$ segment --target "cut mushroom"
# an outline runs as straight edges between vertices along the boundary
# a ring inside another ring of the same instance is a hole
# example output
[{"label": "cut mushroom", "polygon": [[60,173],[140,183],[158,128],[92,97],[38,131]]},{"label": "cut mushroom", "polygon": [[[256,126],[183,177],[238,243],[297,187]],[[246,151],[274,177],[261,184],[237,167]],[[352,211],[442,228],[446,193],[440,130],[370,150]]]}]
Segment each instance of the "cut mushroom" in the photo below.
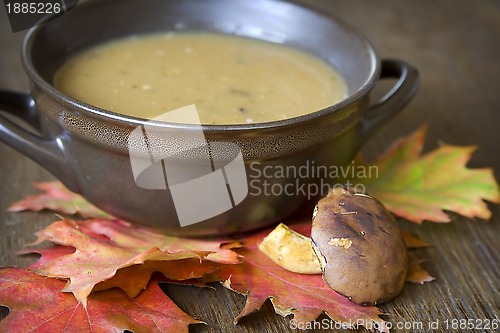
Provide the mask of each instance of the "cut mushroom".
[{"label": "cut mushroom", "polygon": [[393,299],[403,288],[407,271],[407,255],[405,243],[401,232],[394,218],[379,201],[368,195],[343,188],[334,188],[328,195],[319,201],[316,207],[312,225],[311,236],[315,253],[320,259],[324,279],[332,289],[344,295],[356,303],[363,304],[379,304]]},{"label": "cut mushroom", "polygon": [[311,239],[290,229],[285,224],[279,224],[274,230],[259,243],[258,248],[277,264],[290,271],[303,274],[321,274],[322,270],[319,261],[312,248]]}]

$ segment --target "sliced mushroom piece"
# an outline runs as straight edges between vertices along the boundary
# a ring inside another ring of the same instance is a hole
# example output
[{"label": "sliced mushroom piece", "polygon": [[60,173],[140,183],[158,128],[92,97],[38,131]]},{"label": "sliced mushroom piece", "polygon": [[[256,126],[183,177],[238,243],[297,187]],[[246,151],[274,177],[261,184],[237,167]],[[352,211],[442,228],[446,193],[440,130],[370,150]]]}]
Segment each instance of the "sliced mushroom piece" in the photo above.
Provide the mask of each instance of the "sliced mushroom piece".
[{"label": "sliced mushroom piece", "polygon": [[395,219],[378,200],[364,193],[357,193],[351,189],[336,187],[329,192],[327,196],[321,199],[314,210],[311,236],[314,250],[320,261],[324,280],[334,290],[347,297],[357,304],[378,304],[389,301],[399,294],[403,287],[407,271],[407,251],[402,234]]},{"label": "sliced mushroom piece", "polygon": [[310,238],[303,235],[292,230],[283,224],[280,224],[258,244],[258,248],[277,264],[286,269],[293,272],[303,274],[321,274],[322,271],[318,259],[313,250]]}]

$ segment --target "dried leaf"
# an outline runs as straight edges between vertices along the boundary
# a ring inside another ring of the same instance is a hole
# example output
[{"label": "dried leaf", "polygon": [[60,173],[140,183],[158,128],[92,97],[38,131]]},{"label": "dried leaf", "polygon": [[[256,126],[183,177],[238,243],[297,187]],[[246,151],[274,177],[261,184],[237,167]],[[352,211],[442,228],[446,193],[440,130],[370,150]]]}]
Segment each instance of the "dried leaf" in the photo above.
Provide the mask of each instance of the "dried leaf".
[{"label": "dried leaf", "polygon": [[432,246],[432,244],[421,239],[409,232],[405,230],[402,231],[402,232],[407,248],[412,249],[419,248],[428,247]]},{"label": "dried leaf", "polygon": [[52,181],[50,182],[39,182],[34,184],[35,187],[45,192],[44,193],[35,195],[30,195],[23,199],[11,205],[7,210],[11,212],[16,212],[28,210],[33,211],[40,211],[46,209],[56,212],[70,215],[79,214],[83,217],[88,218],[111,218],[111,216],[88,202],[88,201],[81,196],[72,192],[65,188],[63,184],[58,181]]},{"label": "dried leaf", "polygon": [[476,218],[489,219],[492,215],[483,199],[500,204],[500,192],[499,187],[490,168],[476,169],[467,169],[466,165],[476,147],[459,147],[444,145],[429,153],[421,156],[426,133],[425,126],[409,136],[394,143],[375,163],[378,169],[377,175],[350,180],[365,185],[367,192],[381,201],[390,211],[399,216],[417,223],[421,223],[425,220],[436,222],[449,222],[450,218],[443,210],[452,211],[470,218]]},{"label": "dried leaf", "polygon": [[203,322],[194,319],[177,307],[162,291],[157,284],[163,280],[156,278],[151,280],[147,288],[133,300],[119,289],[115,289],[94,293],[89,298],[86,310],[71,294],[59,292],[64,286],[65,282],[57,279],[48,279],[35,274],[29,270],[16,268],[0,268],[0,305],[7,306],[10,310],[9,315],[0,322],[0,332],[35,332],[39,333],[66,332],[90,332],[95,333],[132,331],[136,333],[148,332],[188,332],[189,325]]},{"label": "dried leaf", "polygon": [[[238,254],[230,249],[220,247],[226,241],[187,239],[159,234],[144,228],[134,226],[122,221],[113,221],[105,219],[94,219],[80,222],[62,220],[54,223],[39,233],[36,244],[47,240],[57,244],[77,249],[72,253],[53,257],[51,261],[47,259],[48,249],[42,252],[41,263],[36,264],[36,274],[70,280],[64,291],[73,293],[77,299],[86,305],[86,299],[96,284],[111,278],[116,274],[117,270],[149,261],[177,261],[185,259],[206,260],[218,263],[232,264],[240,262]],[[176,267],[177,275],[173,278],[184,278],[201,277],[204,273],[214,270],[212,266],[206,266],[201,267],[190,265],[180,266]],[[143,283],[132,288],[122,287],[131,295],[136,294],[147,282],[152,271],[148,266],[142,271]],[[40,252],[39,249],[32,252]]]},{"label": "dried leaf", "polygon": [[[371,306],[362,306],[354,303],[329,288],[320,275],[307,275],[294,273],[286,270],[277,265],[257,248],[258,243],[268,234],[269,230],[250,236],[243,241],[244,247],[238,251],[243,257],[243,263],[236,265],[225,265],[205,279],[209,281],[225,280],[224,285],[234,291],[247,295],[246,305],[239,315],[235,318],[236,322],[241,318],[260,308],[269,297],[277,314],[284,316],[294,314],[294,321],[298,324],[305,324],[314,320],[324,312],[333,320],[344,323],[348,326],[354,327],[358,323],[375,326],[382,332],[388,332],[385,321],[380,318],[381,313],[378,308]],[[306,235],[311,222],[292,226],[291,228]]]},{"label": "dried leaf", "polygon": [[409,255],[409,267],[406,279],[407,282],[421,284],[435,280],[435,278],[431,276],[428,272],[423,269],[420,265],[423,261],[423,260],[417,258],[413,255]]}]

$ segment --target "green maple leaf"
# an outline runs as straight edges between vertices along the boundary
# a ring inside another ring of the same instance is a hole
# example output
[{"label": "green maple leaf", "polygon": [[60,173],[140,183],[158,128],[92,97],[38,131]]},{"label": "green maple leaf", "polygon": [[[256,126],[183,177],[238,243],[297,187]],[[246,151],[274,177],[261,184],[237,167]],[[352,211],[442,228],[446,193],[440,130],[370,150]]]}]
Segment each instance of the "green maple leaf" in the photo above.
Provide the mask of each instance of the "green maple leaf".
[{"label": "green maple leaf", "polygon": [[476,148],[475,146],[459,147],[445,144],[426,154],[421,155],[427,129],[423,127],[410,135],[397,141],[382,154],[374,164],[378,168],[376,173],[371,172],[371,177],[358,177],[349,181],[364,185],[367,192],[379,200],[394,214],[416,223],[421,223],[425,220],[436,222],[450,222],[450,217],[443,211],[451,211],[470,218],[490,219],[491,213],[484,200],[500,204],[500,194],[499,187],[490,168],[474,169],[468,169],[466,165]]}]

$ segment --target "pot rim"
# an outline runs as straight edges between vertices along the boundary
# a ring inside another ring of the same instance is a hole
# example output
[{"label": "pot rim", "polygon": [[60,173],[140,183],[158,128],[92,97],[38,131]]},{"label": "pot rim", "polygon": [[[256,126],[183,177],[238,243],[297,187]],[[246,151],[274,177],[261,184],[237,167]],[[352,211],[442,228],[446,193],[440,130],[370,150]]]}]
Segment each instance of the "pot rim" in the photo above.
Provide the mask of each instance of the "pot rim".
[{"label": "pot rim", "polygon": [[[371,66],[371,71],[364,82],[357,90],[341,101],[325,108],[302,115],[285,119],[266,122],[238,124],[202,124],[201,127],[205,134],[227,133],[234,132],[280,129],[304,125],[309,122],[333,113],[359,101],[362,97],[368,94],[377,82],[381,71],[381,63],[378,54],[370,41],[357,29],[329,12],[300,2],[290,1],[292,4],[320,14],[338,23],[359,40],[367,51]],[[66,95],[44,79],[37,71],[29,55],[36,37],[44,25],[40,25],[29,30],[24,39],[21,52],[21,57],[24,68],[31,81],[40,89],[61,103],[76,108],[90,116],[107,121],[123,123],[127,126],[135,127],[146,124],[160,128],[170,128],[190,130],[199,130],[200,124],[162,122],[122,114],[94,106]],[[95,3],[90,2],[79,5],[81,6],[90,5],[99,6],[99,2]]]}]

